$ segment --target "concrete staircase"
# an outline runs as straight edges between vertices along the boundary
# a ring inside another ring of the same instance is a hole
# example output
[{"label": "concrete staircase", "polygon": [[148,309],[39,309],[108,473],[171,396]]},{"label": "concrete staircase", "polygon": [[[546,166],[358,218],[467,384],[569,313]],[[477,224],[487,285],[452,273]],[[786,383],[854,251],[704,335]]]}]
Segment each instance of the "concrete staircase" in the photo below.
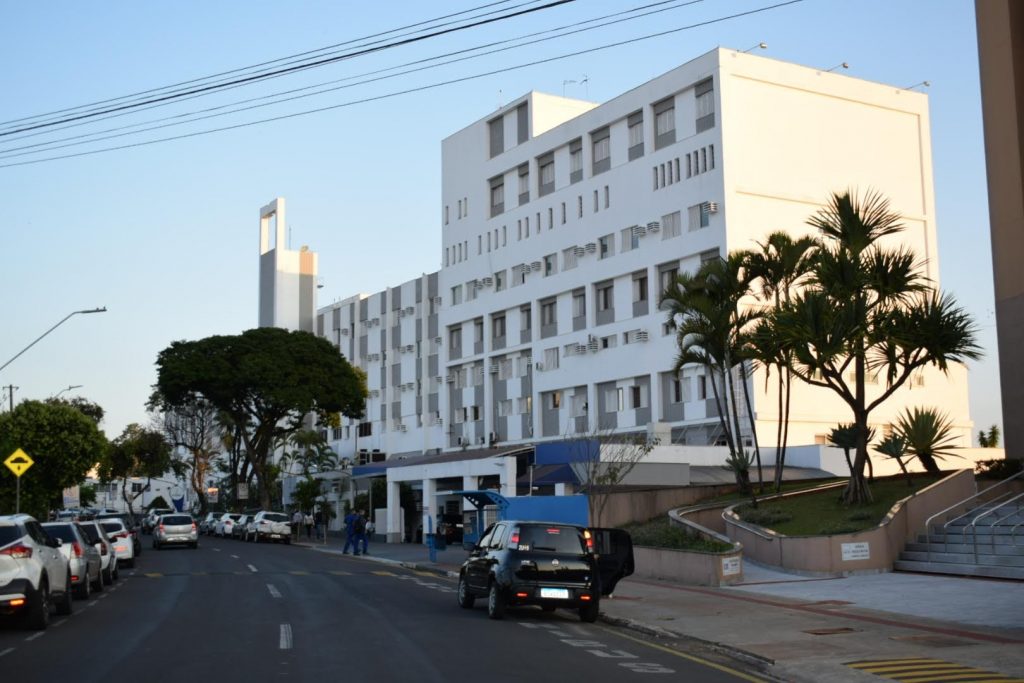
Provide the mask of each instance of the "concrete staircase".
[{"label": "concrete staircase", "polygon": [[1006,500],[1000,502],[981,505],[945,524],[931,524],[928,535],[920,534],[915,542],[909,543],[894,564],[894,570],[1009,579],[1024,580],[1024,499]]}]

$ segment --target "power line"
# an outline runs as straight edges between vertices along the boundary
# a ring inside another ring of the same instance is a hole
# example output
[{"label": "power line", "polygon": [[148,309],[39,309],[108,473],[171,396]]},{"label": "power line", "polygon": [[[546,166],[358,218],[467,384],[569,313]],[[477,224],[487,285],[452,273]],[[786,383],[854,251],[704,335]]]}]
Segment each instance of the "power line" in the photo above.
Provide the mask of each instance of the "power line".
[{"label": "power line", "polygon": [[0,164],[0,168],[18,167],[127,149],[212,134],[334,110],[433,89],[570,58],[593,53],[665,36],[734,19],[757,14],[804,2],[804,0],[787,0],[787,1],[660,32],[645,35],[630,39],[512,66],[384,94],[313,109],[237,124],[134,143],[7,164]]},{"label": "power line", "polygon": [[[336,48],[380,37],[425,25],[499,5],[506,4],[513,0],[499,0],[499,1],[475,7],[459,12],[446,15],[385,31],[327,46],[294,54],[279,58],[202,77],[125,95],[31,116],[0,122],[0,127],[6,127],[11,124],[37,119],[119,101],[134,97],[150,94],[250,70],[288,60],[328,51]],[[531,0],[516,7],[532,4],[540,0]]]},{"label": "power line", "polygon": [[452,33],[534,13],[577,1],[575,0],[551,0],[545,4],[496,17],[487,18],[465,25],[432,32],[425,35],[407,38],[382,45],[362,49],[342,55],[333,56],[311,62],[286,67],[258,75],[250,75],[219,84],[207,85],[135,102],[70,116],[54,121],[26,125],[0,133],[0,137],[93,117],[103,114],[135,108],[147,104],[172,100],[196,93],[204,93],[216,91],[232,85],[248,83],[319,67],[360,56],[410,44]]},{"label": "power line", "polygon": [[[524,47],[563,37],[610,26],[699,3],[704,0],[664,0],[658,2],[505,40],[434,56],[362,74],[190,112],[49,141],[0,150],[0,160],[30,155],[122,137],[187,124],[274,105],[380,81]],[[469,52],[474,52],[497,45],[502,45],[552,33],[556,35],[449,60],[330,88],[322,87],[352,80]],[[208,113],[275,97],[282,97],[274,101],[239,108],[214,114]],[[627,14],[635,15],[581,28],[578,27]],[[159,124],[166,121],[174,122],[122,133],[117,132],[150,124]],[[47,134],[47,130],[24,135],[21,139]],[[290,97],[283,96],[315,89],[324,88],[318,91]],[[88,121],[70,124],[66,128],[89,125]],[[106,118],[124,117],[128,113],[119,113]],[[166,106],[166,104],[153,104],[151,108]],[[193,117],[186,120],[176,120],[184,117]]]}]

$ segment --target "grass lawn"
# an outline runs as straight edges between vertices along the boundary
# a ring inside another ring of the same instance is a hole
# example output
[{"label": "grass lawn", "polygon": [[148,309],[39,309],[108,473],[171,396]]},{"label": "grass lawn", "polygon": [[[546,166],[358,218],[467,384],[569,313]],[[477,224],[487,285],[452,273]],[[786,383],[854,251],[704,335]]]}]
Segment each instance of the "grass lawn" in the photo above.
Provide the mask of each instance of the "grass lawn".
[{"label": "grass lawn", "polygon": [[[835,478],[808,480],[784,481],[780,491],[784,493],[812,488],[826,484],[841,481],[845,481],[845,478],[837,477]],[[748,495],[741,494],[737,492],[724,494],[699,501],[696,505],[703,505],[709,503],[722,503],[737,502],[749,499]],[[759,492],[757,484],[753,484],[754,489],[758,496],[765,495],[770,495],[775,493],[774,486],[770,481],[766,486],[763,494]]]},{"label": "grass lawn", "polygon": [[730,550],[732,546],[723,542],[712,540],[706,540],[687,534],[684,530],[670,522],[667,516],[662,516],[646,522],[630,524],[623,526],[630,534],[635,545],[674,549],[703,551],[708,552],[721,552]]},{"label": "grass lawn", "polygon": [[908,487],[903,476],[878,479],[869,486],[875,501],[869,505],[852,507],[841,504],[839,500],[841,489],[763,502],[756,509],[746,505],[736,509],[742,520],[771,529],[779,533],[792,536],[841,534],[865,530],[878,525],[895,502],[937,481],[940,477],[918,475],[913,477],[913,487]]}]

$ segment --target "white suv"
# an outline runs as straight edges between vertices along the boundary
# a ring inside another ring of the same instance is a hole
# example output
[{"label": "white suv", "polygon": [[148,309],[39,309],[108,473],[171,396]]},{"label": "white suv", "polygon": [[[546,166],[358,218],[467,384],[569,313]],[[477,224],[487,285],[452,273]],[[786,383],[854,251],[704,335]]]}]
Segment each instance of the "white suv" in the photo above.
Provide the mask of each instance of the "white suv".
[{"label": "white suv", "polygon": [[0,516],[0,614],[23,616],[28,627],[39,630],[45,629],[49,623],[51,605],[55,603],[58,614],[66,615],[72,613],[71,573],[68,560],[60,551],[61,541],[50,536],[34,518],[27,514]]}]

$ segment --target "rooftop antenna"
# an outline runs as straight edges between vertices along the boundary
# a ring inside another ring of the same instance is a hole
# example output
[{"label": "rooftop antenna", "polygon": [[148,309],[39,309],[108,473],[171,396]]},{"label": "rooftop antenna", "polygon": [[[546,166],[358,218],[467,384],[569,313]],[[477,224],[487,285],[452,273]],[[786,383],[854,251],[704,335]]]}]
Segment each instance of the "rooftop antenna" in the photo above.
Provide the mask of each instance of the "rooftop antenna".
[{"label": "rooftop antenna", "polygon": [[563,97],[565,97],[566,91],[566,85],[571,84],[575,84],[579,83],[575,80],[570,80],[572,79],[568,80],[563,80]]},{"label": "rooftop antenna", "polygon": [[749,53],[756,49],[767,49],[768,45],[764,42],[760,42],[760,43],[742,51],[742,53]]},{"label": "rooftop antenna", "polygon": [[930,87],[930,81],[925,80],[921,82],[904,88],[902,89],[907,90],[912,90],[919,87],[923,87],[925,88]]},{"label": "rooftop antenna", "polygon": [[585,99],[589,99],[589,78],[587,74],[583,74],[583,78],[580,82],[580,84],[585,86]]},{"label": "rooftop antenna", "polygon": [[497,109],[501,109],[503,105],[502,104],[502,94],[503,94],[501,89],[499,89],[497,95]]},{"label": "rooftop antenna", "polygon": [[845,69],[849,69],[849,64],[844,61],[824,71],[827,72],[832,72],[840,68]]}]

